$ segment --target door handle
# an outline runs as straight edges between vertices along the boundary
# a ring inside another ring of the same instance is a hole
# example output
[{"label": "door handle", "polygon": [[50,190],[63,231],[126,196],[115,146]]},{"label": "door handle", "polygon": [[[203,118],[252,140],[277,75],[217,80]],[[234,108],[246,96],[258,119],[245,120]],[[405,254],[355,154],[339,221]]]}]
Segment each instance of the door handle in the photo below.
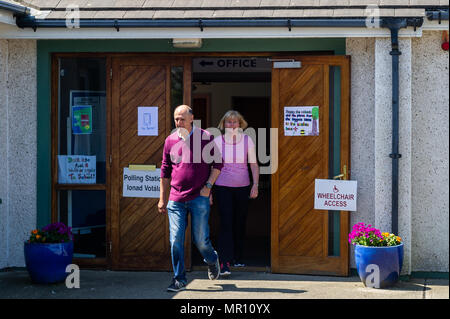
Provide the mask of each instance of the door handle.
[{"label": "door handle", "polygon": [[345,164],[343,167],[343,173],[340,174],[333,177],[333,179],[347,180],[348,179],[347,174],[347,167]]}]

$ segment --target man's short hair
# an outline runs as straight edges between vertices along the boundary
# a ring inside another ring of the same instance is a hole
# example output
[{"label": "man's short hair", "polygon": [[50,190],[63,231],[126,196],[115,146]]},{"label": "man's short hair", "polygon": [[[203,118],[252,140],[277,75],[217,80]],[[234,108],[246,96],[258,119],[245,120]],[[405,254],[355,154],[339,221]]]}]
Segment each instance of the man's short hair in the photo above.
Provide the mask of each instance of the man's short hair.
[{"label": "man's short hair", "polygon": [[175,111],[179,108],[183,107],[183,108],[187,109],[189,114],[193,115],[193,111],[191,107],[187,105],[180,105],[176,107],[174,111],[175,114]]}]

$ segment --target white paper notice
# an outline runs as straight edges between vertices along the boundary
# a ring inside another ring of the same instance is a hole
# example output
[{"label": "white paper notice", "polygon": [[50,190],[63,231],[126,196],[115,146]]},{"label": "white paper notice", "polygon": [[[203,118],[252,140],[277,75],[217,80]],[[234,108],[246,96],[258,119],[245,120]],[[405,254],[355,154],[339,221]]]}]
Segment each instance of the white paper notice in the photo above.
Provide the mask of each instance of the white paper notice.
[{"label": "white paper notice", "polygon": [[158,106],[138,106],[138,136],[158,136]]},{"label": "white paper notice", "polygon": [[58,155],[58,183],[65,184],[96,184],[96,156],[72,155]]},{"label": "white paper notice", "polygon": [[315,106],[284,106],[284,136],[319,136],[319,107]]},{"label": "white paper notice", "polygon": [[357,210],[357,181],[342,180],[315,179],[315,192],[314,209],[321,210],[355,211]]},{"label": "white paper notice", "polygon": [[123,171],[123,197],[135,197],[156,198],[160,198],[160,177],[161,171],[159,168],[152,171],[140,170],[130,170],[129,168],[125,167]]}]

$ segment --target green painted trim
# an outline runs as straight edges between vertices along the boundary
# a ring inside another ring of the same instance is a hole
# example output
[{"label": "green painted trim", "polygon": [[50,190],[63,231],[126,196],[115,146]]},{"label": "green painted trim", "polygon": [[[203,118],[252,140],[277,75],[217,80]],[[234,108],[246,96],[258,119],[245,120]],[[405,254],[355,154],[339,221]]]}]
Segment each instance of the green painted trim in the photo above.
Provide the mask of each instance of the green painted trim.
[{"label": "green painted trim", "polygon": [[[341,137],[340,133],[341,127],[341,68],[337,65],[334,69],[334,102],[334,120],[333,127],[334,131],[333,134],[334,142],[333,157],[334,176],[341,174],[340,167],[340,157]],[[333,215],[333,227],[334,225],[333,234],[334,234],[333,245],[334,245],[333,250],[335,256],[340,256],[340,211],[335,211]]]},{"label": "green painted trim", "polygon": [[51,119],[50,115],[51,105],[51,57],[49,52],[42,49],[41,41],[37,41],[37,131],[37,222],[37,227],[42,227],[51,222],[51,129]]},{"label": "green painted trim", "polygon": [[293,52],[316,51],[330,51],[337,55],[344,55],[346,46],[344,38],[289,39],[274,38],[276,39],[203,39],[203,46],[198,49],[179,49],[173,48],[170,39],[156,39],[151,40],[143,39],[135,40],[131,39],[103,40],[37,40],[37,47],[37,156],[37,226],[41,227],[51,222],[51,120],[50,116],[51,102],[51,54],[58,52],[102,52],[107,53],[116,52],[120,53],[127,52],[219,52]]},{"label": "green painted trim", "polygon": [[302,39],[203,39],[203,44],[201,48],[195,49],[185,49],[173,48],[170,39],[162,39],[148,40],[144,39],[136,40],[121,39],[115,40],[38,40],[38,50],[42,50],[48,52],[279,52],[283,52],[290,51],[294,52],[309,51],[334,51],[334,55],[341,55],[345,54],[345,38]]}]

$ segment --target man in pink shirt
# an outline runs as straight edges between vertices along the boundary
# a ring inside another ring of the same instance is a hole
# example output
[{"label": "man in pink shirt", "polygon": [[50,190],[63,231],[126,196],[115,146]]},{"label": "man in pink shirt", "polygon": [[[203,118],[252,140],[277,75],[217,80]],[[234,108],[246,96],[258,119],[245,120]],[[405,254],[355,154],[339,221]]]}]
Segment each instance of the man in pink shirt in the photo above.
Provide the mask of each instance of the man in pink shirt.
[{"label": "man in pink shirt", "polygon": [[[185,232],[187,224],[187,214],[191,214],[193,240],[208,266],[208,275],[211,280],[218,279],[220,271],[220,266],[217,252],[213,249],[209,237],[209,218],[210,206],[209,197],[212,186],[218,177],[223,166],[221,159],[220,152],[215,146],[212,135],[201,129],[193,126],[193,111],[188,105],[179,105],[174,112],[174,118],[177,130],[166,138],[164,146],[162,163],[161,167],[160,198],[158,209],[160,213],[167,213],[169,219],[171,252],[174,275],[173,281],[166,290],[176,292],[184,289],[187,283],[184,265],[184,252]],[[214,159],[214,155],[218,158],[217,162],[209,160]],[[208,154],[208,150],[214,152]]]}]

